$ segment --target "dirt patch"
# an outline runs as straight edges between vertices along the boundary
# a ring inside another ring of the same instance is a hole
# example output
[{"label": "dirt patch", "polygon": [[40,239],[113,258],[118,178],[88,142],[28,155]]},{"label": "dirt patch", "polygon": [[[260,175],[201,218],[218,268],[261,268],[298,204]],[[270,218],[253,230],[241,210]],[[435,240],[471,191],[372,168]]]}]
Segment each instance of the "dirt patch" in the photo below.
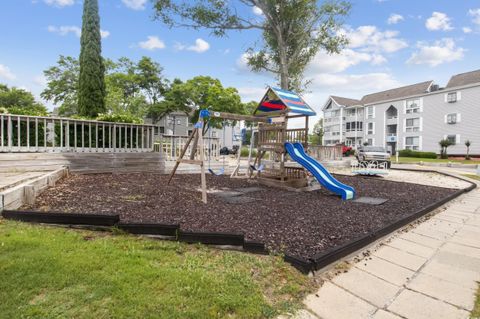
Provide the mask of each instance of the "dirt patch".
[{"label": "dirt patch", "polygon": [[[138,174],[114,174],[72,175],[41,194],[33,207],[23,207],[30,209],[90,214],[120,214],[121,222],[179,224],[183,231],[235,233],[245,235],[246,240],[263,242],[271,251],[282,252],[305,259],[370,233],[407,216],[455,192],[457,190],[407,183],[395,182],[365,177],[337,176],[340,181],[354,187],[357,192],[357,197],[373,197],[389,200],[381,205],[371,205],[342,200],[323,189],[311,192],[299,193],[261,186],[243,179],[231,179],[225,176],[216,177],[208,175],[207,184],[211,192],[208,205],[201,204],[198,189],[200,181],[199,175],[176,175],[170,186],[166,185],[167,175],[138,173]],[[248,196],[250,202],[226,203],[223,197],[213,195],[219,191],[238,191],[252,186],[259,187],[257,191],[234,197]]]}]

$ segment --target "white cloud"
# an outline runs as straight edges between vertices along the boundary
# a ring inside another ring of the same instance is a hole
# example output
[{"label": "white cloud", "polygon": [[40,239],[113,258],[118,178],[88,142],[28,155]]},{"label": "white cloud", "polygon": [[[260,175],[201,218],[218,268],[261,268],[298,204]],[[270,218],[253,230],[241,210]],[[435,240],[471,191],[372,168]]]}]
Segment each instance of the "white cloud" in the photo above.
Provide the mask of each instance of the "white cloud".
[{"label": "white cloud", "polygon": [[81,28],[77,26],[58,26],[60,27],[49,25],[51,26],[48,26],[47,30],[52,33],[56,33],[62,36],[65,36],[69,34],[69,33],[73,33],[78,37],[82,36],[81,35]]},{"label": "white cloud", "polygon": [[39,75],[34,77],[33,82],[34,84],[43,87],[45,87],[47,84],[48,83],[46,77],[43,75]]},{"label": "white cloud", "polygon": [[147,1],[148,0],[122,0],[122,1],[126,7],[127,7],[134,10],[143,10],[145,9],[145,5]]},{"label": "white cloud", "polygon": [[164,49],[165,47],[165,43],[156,36],[148,36],[146,41],[139,42],[139,46],[143,49],[149,50],[151,51],[159,49]]},{"label": "white cloud", "polygon": [[473,30],[469,27],[464,27],[463,26],[462,31],[467,34],[472,32]]},{"label": "white cloud", "polygon": [[454,29],[451,25],[451,20],[447,15],[447,14],[440,12],[433,12],[431,17],[427,19],[425,25],[428,30],[432,31],[436,31],[440,30],[447,31]]},{"label": "white cloud", "polygon": [[16,75],[12,73],[10,69],[6,66],[2,64],[0,64],[0,78],[2,78],[8,80],[14,80],[16,77]]},{"label": "white cloud", "polygon": [[105,38],[109,37],[110,33],[109,31],[104,30],[100,30],[101,38]]},{"label": "white cloud", "polygon": [[259,16],[263,15],[263,12],[259,7],[255,6],[252,9],[252,10],[254,14]]},{"label": "white cloud", "polygon": [[334,89],[337,91],[350,92],[350,91],[367,92],[378,91],[387,89],[398,86],[401,84],[388,73],[368,73],[366,74],[319,74],[313,78],[313,85],[322,89],[328,88],[329,90]]},{"label": "white cloud", "polygon": [[359,64],[363,62],[373,62],[373,55],[368,53],[362,52],[358,52],[351,49],[345,49],[339,54],[328,54],[324,51],[318,52],[312,61],[309,65],[306,73],[310,75],[317,73],[338,73],[344,71],[350,67]]},{"label": "white cloud", "polygon": [[44,2],[48,5],[50,5],[60,7],[70,6],[74,4],[76,2],[73,0],[44,0]]},{"label": "white cloud", "polygon": [[194,45],[187,46],[179,43],[176,44],[175,47],[178,50],[184,50],[193,51],[198,53],[202,53],[208,51],[210,48],[210,44],[206,41],[200,38],[196,39],[196,40]]},{"label": "white cloud", "polygon": [[357,48],[362,51],[371,52],[384,52],[391,53],[402,49],[408,46],[407,42],[399,37],[398,39],[399,32],[390,30],[382,31],[378,30],[375,26],[368,25],[366,26],[361,26],[355,29],[348,28],[340,31],[340,33],[345,35],[348,39],[350,48]]},{"label": "white cloud", "polygon": [[[75,34],[78,37],[82,36],[81,35],[81,28],[77,26],[55,26],[51,25],[47,27],[47,30],[52,33],[55,33],[62,36],[65,36],[71,33]],[[105,30],[100,30],[101,37],[103,38],[107,38],[110,34],[110,32]]]},{"label": "white cloud", "polygon": [[388,19],[387,22],[389,24],[395,24],[399,23],[399,22],[404,20],[404,17],[402,15],[398,14],[391,14]]},{"label": "white cloud", "polygon": [[266,90],[265,88],[257,87],[239,87],[237,89],[239,93],[239,94],[244,102],[256,101],[260,101],[260,100],[263,96],[265,94]]},{"label": "white cloud", "polygon": [[439,40],[430,45],[428,43],[420,42],[416,45],[419,49],[418,51],[413,53],[407,61],[408,64],[426,64],[432,67],[442,64],[463,59],[464,55],[465,49],[456,46],[455,41],[450,38],[446,38]]},{"label": "white cloud", "polygon": [[478,25],[480,25],[480,8],[476,9],[471,9],[468,11],[468,15],[472,17],[472,22]]}]

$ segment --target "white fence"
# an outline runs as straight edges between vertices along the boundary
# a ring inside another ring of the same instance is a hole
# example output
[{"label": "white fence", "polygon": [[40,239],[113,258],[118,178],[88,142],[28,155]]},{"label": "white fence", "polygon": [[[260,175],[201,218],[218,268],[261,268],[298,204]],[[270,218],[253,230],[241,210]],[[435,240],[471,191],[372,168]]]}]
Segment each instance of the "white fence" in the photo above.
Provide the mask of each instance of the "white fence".
[{"label": "white fence", "polygon": [[149,152],[153,151],[154,131],[154,126],[150,125],[105,122],[53,117],[46,117],[0,114],[0,152]]},{"label": "white fence", "polygon": [[[80,153],[95,153],[99,152],[112,153],[145,152],[162,152],[165,160],[176,160],[188,139],[187,136],[155,135],[154,125],[105,122],[55,117],[44,117],[17,115],[0,114],[0,153],[33,153],[37,152]],[[218,159],[220,155],[220,147],[219,138],[210,138],[206,137],[204,143],[204,150],[205,158]],[[193,146],[189,146],[186,156],[190,155]],[[199,154],[199,147],[196,154],[198,158]]]},{"label": "white fence", "polygon": [[[156,141],[154,149],[157,152],[163,151],[162,152],[165,160],[169,161],[173,161],[177,159],[184,147],[188,139],[188,136],[179,136],[163,135]],[[204,137],[204,150],[205,158],[216,159],[220,158],[220,145],[219,138],[214,138]],[[184,157],[184,158],[188,158],[191,154],[193,142],[191,142]],[[197,144],[196,158],[199,158],[200,147]]]}]

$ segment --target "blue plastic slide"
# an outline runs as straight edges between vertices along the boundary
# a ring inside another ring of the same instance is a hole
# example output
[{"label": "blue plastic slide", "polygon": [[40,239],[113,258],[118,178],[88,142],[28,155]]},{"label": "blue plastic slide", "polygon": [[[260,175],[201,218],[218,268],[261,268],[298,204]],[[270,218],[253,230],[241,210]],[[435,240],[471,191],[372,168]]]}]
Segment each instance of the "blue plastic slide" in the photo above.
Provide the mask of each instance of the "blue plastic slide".
[{"label": "blue plastic slide", "polygon": [[301,143],[289,143],[285,143],[285,147],[288,153],[293,160],[297,162],[305,168],[311,173],[312,173],[321,185],[328,189],[328,190],[341,196],[343,200],[347,200],[355,198],[355,189],[352,187],[344,184],[340,182],[336,179],[326,170],[324,166],[311,157],[305,153],[304,149]]}]

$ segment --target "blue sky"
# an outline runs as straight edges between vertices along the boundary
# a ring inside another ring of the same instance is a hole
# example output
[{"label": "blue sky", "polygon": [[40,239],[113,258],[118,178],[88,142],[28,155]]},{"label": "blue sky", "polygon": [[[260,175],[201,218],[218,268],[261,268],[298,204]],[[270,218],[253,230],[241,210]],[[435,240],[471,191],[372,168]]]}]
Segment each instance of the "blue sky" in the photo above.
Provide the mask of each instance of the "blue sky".
[{"label": "blue sky", "polygon": [[[352,0],[353,7],[344,27],[344,31],[350,39],[350,45],[341,55],[330,56],[320,51],[306,71],[306,77],[313,80],[305,99],[318,111],[330,94],[359,98],[364,94],[422,81],[433,80],[444,86],[451,75],[480,68],[480,0]],[[101,28],[104,32],[103,55],[113,59],[123,56],[136,60],[144,55],[153,58],[165,68],[165,75],[169,78],[187,79],[197,75],[208,75],[219,78],[225,85],[236,87],[245,100],[259,100],[267,84],[275,85],[275,81],[272,75],[251,73],[242,61],[242,53],[260,39],[259,31],[230,32],[226,38],[214,38],[207,30],[169,29],[159,22],[152,19],[153,11],[149,0],[100,0]],[[41,72],[55,63],[59,55],[79,56],[79,29],[81,25],[82,4],[81,0],[1,0],[0,5],[0,72],[0,82],[28,89],[38,96],[46,84]],[[247,13],[260,20],[261,14],[248,9]]]}]

